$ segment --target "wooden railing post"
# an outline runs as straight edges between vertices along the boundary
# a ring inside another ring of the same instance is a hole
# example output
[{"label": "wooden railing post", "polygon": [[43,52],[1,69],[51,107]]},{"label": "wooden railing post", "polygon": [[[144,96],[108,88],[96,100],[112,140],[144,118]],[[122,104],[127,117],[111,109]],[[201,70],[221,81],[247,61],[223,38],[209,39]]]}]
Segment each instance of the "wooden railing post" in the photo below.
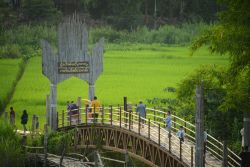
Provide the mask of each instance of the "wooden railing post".
[{"label": "wooden railing post", "polygon": [[223,141],[223,161],[222,165],[223,167],[227,167],[228,165],[228,156],[227,143],[226,141]]},{"label": "wooden railing post", "polygon": [[113,120],[112,109],[112,105],[110,105],[110,124],[112,125]]},{"label": "wooden railing post", "polygon": [[62,127],[64,127],[64,110],[62,110]]},{"label": "wooden railing post", "polygon": [[169,151],[171,154],[171,137],[172,137],[171,133],[171,129],[170,128],[168,136],[169,138]]},{"label": "wooden railing post", "polygon": [[88,107],[86,105],[85,110],[85,119],[86,123],[85,121],[86,125],[88,122]]},{"label": "wooden railing post", "polygon": [[180,138],[180,161],[182,161],[182,142]]},{"label": "wooden railing post", "polygon": [[129,110],[129,130],[131,130],[131,110]]},{"label": "wooden railing post", "polygon": [[121,127],[121,117],[122,119],[121,114],[121,107],[119,107],[119,112],[120,118],[119,116],[120,120],[120,129]]},{"label": "wooden railing post", "polygon": [[187,126],[185,116],[184,118],[184,131],[186,134],[186,130]]},{"label": "wooden railing post", "polygon": [[[102,107],[102,124],[104,124],[104,109],[105,109],[103,104]],[[112,107],[112,106],[111,105],[111,107]]]},{"label": "wooden railing post", "polygon": [[81,114],[79,106],[78,107],[78,119],[77,124],[80,124],[80,118]]},{"label": "wooden railing post", "polygon": [[150,117],[148,120],[148,137],[150,140]]},{"label": "wooden railing post", "polygon": [[156,108],[154,106],[154,124],[156,120],[156,111],[155,110]]},{"label": "wooden railing post", "polygon": [[160,146],[160,133],[161,135],[160,130],[160,124],[158,124],[158,143]]},{"label": "wooden railing post", "polygon": [[141,122],[140,114],[138,112],[138,134],[140,135]]},{"label": "wooden railing post", "polygon": [[47,167],[47,152],[48,140],[47,142],[48,136],[48,127],[46,123],[44,126],[44,132],[45,130],[44,135],[44,162],[43,166],[46,167]]},{"label": "wooden railing post", "polygon": [[124,117],[125,129],[127,126],[128,117],[127,108],[127,97],[124,97]]},{"label": "wooden railing post", "polygon": [[191,167],[193,167],[193,146],[191,146]]},{"label": "wooden railing post", "polygon": [[175,115],[176,117],[175,113],[173,113],[174,117],[173,116],[174,128],[176,128],[176,119]]},{"label": "wooden railing post", "polygon": [[95,104],[93,110],[94,108],[94,120],[93,118],[94,124],[97,122],[96,113],[96,109]]}]

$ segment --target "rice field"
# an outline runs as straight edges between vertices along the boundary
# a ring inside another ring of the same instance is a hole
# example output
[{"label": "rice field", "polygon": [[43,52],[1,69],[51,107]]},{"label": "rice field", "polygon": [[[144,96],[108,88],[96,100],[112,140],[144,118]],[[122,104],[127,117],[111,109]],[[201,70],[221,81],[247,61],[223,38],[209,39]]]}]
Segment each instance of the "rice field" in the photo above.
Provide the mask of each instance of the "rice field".
[{"label": "rice field", "polygon": [[[19,72],[20,67],[19,64],[23,62],[22,61],[21,59],[0,59],[0,109],[2,108],[3,104],[4,102],[5,104],[5,99],[6,101],[9,95],[10,97],[11,90],[12,90],[18,74]],[[0,112],[2,112],[1,110]]]},{"label": "rice field", "polygon": [[[97,81],[95,86],[96,90],[96,95],[103,105],[115,105],[122,104],[123,97],[127,96],[129,101],[134,104],[141,100],[151,99],[155,97],[161,98],[172,97],[175,95],[162,91],[167,87],[176,87],[181,80],[195,69],[202,65],[209,64],[228,65],[228,57],[216,55],[211,56],[207,49],[203,48],[197,52],[194,56],[190,56],[190,50],[186,47],[177,47],[158,44],[148,45],[123,44],[117,45],[112,44],[105,46],[104,61],[104,71]],[[14,95],[7,107],[12,106],[15,108],[18,126],[20,127],[20,119],[23,108],[28,111],[30,119],[28,126],[31,126],[31,120],[32,114],[36,114],[39,116],[40,124],[42,126],[45,121],[45,106],[46,96],[50,91],[50,84],[48,79],[42,75],[41,57],[34,57],[29,60],[24,73],[16,88]],[[86,82],[76,78],[71,78],[57,85],[57,111],[66,110],[66,101],[71,100],[76,101],[77,97],[88,98],[88,86]],[[2,74],[0,80],[4,80],[5,73]]]}]

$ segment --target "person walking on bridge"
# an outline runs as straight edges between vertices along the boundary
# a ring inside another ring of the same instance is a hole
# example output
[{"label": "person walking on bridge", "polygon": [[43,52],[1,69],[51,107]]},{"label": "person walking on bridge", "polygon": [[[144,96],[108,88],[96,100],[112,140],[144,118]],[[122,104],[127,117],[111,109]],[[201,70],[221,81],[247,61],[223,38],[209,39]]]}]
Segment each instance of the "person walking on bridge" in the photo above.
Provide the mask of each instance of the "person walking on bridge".
[{"label": "person walking on bridge", "polygon": [[[141,100],[139,103],[139,104],[136,109],[137,115],[138,113],[141,118],[142,118],[141,121],[144,125],[145,121],[146,115],[146,107],[142,102]],[[143,125],[142,126],[143,128]]]},{"label": "person walking on bridge", "polygon": [[99,113],[101,105],[102,104],[98,101],[96,96],[93,97],[95,98],[91,101],[91,105],[93,116],[94,122],[97,122],[98,120],[97,121]]},{"label": "person walking on bridge", "polygon": [[177,136],[180,140],[180,141],[184,142],[185,133],[183,127],[184,126],[180,126],[180,128],[176,135],[177,135]]},{"label": "person walking on bridge", "polygon": [[168,131],[172,130],[171,129],[172,123],[171,114],[169,110],[167,113],[167,117],[163,119],[166,125],[167,132]]}]

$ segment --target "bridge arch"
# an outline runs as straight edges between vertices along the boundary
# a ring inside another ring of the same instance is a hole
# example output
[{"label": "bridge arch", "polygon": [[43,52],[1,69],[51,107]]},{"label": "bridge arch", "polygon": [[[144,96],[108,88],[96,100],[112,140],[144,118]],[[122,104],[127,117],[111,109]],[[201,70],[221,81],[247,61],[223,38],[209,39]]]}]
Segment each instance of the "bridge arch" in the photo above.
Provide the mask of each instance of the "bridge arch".
[{"label": "bridge arch", "polygon": [[167,167],[165,166],[172,167],[184,167],[189,166],[175,155],[174,155],[163,147],[162,147],[154,141],[138,134],[138,133],[128,130],[124,128],[120,128],[119,126],[112,126],[105,124],[81,124],[83,125],[72,126],[58,129],[61,130],[68,130],[76,128],[73,141],[74,147],[78,149],[85,148],[96,148],[99,146],[103,149],[110,150],[121,153],[126,153],[126,150],[130,156],[145,163],[146,164],[152,166]]}]

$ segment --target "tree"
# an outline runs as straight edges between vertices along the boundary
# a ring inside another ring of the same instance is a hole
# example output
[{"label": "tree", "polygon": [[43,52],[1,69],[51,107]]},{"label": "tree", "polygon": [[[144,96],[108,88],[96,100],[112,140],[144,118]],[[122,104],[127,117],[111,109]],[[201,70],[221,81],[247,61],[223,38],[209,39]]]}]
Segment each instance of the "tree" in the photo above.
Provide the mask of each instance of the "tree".
[{"label": "tree", "polygon": [[[204,87],[204,92],[205,124],[210,133],[215,137],[225,141],[229,142],[230,147],[234,148],[234,151],[240,151],[239,142],[240,142],[239,133],[240,128],[242,124],[243,112],[241,108],[237,107],[239,102],[242,104],[242,100],[235,100],[235,92],[242,94],[240,86],[235,87],[235,85],[241,85],[243,77],[236,81],[236,83],[232,85],[228,77],[228,72],[227,68],[218,66],[211,65],[207,65],[199,68],[193,73],[185,78],[179,85],[177,93],[178,105],[180,113],[179,114],[194,123],[194,117],[195,103],[193,98],[195,97],[195,89],[196,85],[202,82]],[[238,95],[239,99],[243,95]],[[231,88],[234,86],[234,89]],[[227,103],[230,101],[230,104]]]},{"label": "tree", "polygon": [[229,73],[230,87],[226,89],[231,89],[230,94],[225,100],[227,101],[225,104],[224,108],[228,107],[232,107],[230,103],[233,101],[237,108],[241,109],[244,113],[244,130],[245,146],[248,146],[248,152],[250,152],[250,121],[246,121],[250,119],[250,54],[250,0],[219,0],[225,6],[225,10],[219,13],[219,21],[215,26],[208,30],[192,44],[192,50],[195,51],[199,48],[204,45],[208,45],[211,52],[215,52],[224,55],[229,55],[230,61],[230,68]]},{"label": "tree", "polygon": [[26,19],[30,21],[52,21],[59,17],[60,16],[60,12],[55,8],[54,3],[52,0],[25,0],[23,3],[23,13]]}]

